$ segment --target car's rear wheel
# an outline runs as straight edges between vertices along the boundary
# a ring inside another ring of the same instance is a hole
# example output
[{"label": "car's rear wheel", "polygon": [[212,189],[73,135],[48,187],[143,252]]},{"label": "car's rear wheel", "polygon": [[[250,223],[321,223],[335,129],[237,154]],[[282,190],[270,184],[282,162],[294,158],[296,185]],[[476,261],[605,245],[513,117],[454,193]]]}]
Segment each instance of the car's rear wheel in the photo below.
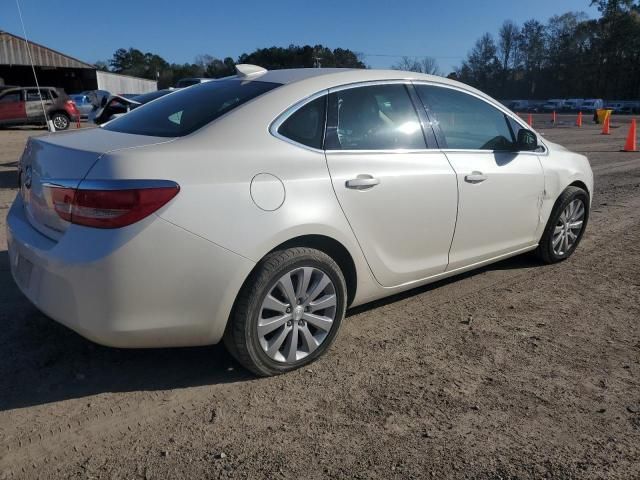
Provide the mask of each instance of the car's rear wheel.
[{"label": "car's rear wheel", "polygon": [[571,186],[566,188],[556,202],[536,252],[539,258],[546,263],[553,263],[561,261],[569,257],[576,249],[582,237],[586,227],[589,215],[589,197],[586,191],[578,187]]},{"label": "car's rear wheel", "polygon": [[287,372],[308,364],[320,357],[331,345],[338,331],[345,313],[347,293],[344,277],[337,263],[323,252],[309,248],[298,247],[273,252],[261,261],[239,294],[224,339],[225,344],[234,357],[245,367],[260,376],[269,376]]},{"label": "car's rear wheel", "polygon": [[57,112],[52,115],[51,119],[54,126],[56,130],[65,130],[69,128],[70,124],[70,118],[65,113]]}]

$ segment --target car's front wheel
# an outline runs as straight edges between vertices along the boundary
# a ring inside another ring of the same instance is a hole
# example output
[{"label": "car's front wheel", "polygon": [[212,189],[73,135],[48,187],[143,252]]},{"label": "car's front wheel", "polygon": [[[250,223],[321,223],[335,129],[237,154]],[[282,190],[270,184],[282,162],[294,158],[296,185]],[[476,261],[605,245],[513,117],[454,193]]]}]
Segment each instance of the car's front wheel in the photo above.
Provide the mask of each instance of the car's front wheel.
[{"label": "car's front wheel", "polygon": [[333,259],[323,252],[309,248],[297,247],[273,252],[260,262],[238,296],[224,339],[225,344],[234,357],[245,367],[260,376],[269,376],[287,372],[308,364],[322,355],[331,345],[338,331],[345,313],[347,293],[344,277],[340,268]]},{"label": "car's front wheel", "polygon": [[57,112],[52,115],[51,119],[54,126],[56,130],[65,130],[69,128],[70,122],[70,118],[65,114],[61,112]]},{"label": "car's front wheel", "polygon": [[586,227],[589,215],[589,194],[579,187],[571,186],[565,189],[556,202],[536,252],[539,258],[546,263],[556,263],[569,257],[576,249],[582,237]]}]

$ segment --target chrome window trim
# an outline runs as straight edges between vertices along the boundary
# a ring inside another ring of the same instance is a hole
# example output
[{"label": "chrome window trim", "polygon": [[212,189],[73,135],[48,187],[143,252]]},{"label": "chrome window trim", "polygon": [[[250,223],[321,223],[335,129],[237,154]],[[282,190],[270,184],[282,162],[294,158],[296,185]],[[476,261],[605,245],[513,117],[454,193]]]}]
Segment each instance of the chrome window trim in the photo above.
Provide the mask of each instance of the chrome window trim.
[{"label": "chrome window trim", "polygon": [[378,154],[400,154],[398,155],[407,154],[438,154],[444,151],[433,147],[433,149],[393,149],[371,150],[326,150],[326,154],[348,154],[352,155],[357,154],[365,154],[369,155]]},{"label": "chrome window trim", "polygon": [[[276,116],[275,120],[270,123],[269,130],[270,134],[276,138],[292,145],[317,153],[324,153],[324,149],[318,149],[295,141],[282,135],[278,131],[279,127],[292,115],[300,109],[307,105],[309,103],[329,93],[329,89],[324,89],[313,94],[295,103]],[[324,128],[326,129],[326,117]]]}]

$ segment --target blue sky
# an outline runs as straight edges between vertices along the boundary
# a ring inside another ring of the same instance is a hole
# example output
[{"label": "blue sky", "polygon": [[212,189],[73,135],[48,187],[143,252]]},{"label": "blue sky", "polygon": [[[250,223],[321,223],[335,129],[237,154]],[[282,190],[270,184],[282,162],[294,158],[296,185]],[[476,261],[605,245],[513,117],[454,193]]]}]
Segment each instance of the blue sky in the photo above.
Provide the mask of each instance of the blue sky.
[{"label": "blue sky", "polygon": [[[524,1],[519,0],[401,1],[360,1],[338,0],[306,1],[251,0],[224,2],[197,0],[162,2],[155,0],[139,0],[99,2],[95,0],[20,0],[28,35],[34,41],[88,62],[110,58],[116,49],[133,47],[158,54],[170,62],[191,62],[197,54],[207,53],[219,57],[230,56],[235,59],[240,54],[261,47],[295,44],[323,44],[331,48],[342,47],[366,54],[365,62],[373,68],[386,68],[398,60],[394,55],[421,56],[435,56],[442,70],[447,73],[462,60],[477,38],[486,31],[495,33],[506,18],[520,23],[532,17],[545,22],[550,16],[568,11],[582,11],[595,18],[599,12],[589,6],[589,0],[546,0]],[[22,36],[15,0],[3,0],[0,12],[0,29]]]}]

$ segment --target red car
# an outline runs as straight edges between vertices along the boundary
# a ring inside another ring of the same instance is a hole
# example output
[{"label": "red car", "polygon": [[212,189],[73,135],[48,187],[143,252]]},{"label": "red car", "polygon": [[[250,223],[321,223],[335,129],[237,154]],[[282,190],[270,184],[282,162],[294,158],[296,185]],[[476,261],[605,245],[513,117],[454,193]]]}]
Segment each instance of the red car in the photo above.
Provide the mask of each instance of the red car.
[{"label": "red car", "polygon": [[12,125],[31,124],[46,124],[43,112],[43,102],[47,114],[47,118],[51,119],[56,130],[68,130],[71,121],[76,121],[80,114],[76,106],[63,90],[52,87],[40,87],[40,95],[36,87],[14,87],[2,86],[0,90],[0,127]]}]

